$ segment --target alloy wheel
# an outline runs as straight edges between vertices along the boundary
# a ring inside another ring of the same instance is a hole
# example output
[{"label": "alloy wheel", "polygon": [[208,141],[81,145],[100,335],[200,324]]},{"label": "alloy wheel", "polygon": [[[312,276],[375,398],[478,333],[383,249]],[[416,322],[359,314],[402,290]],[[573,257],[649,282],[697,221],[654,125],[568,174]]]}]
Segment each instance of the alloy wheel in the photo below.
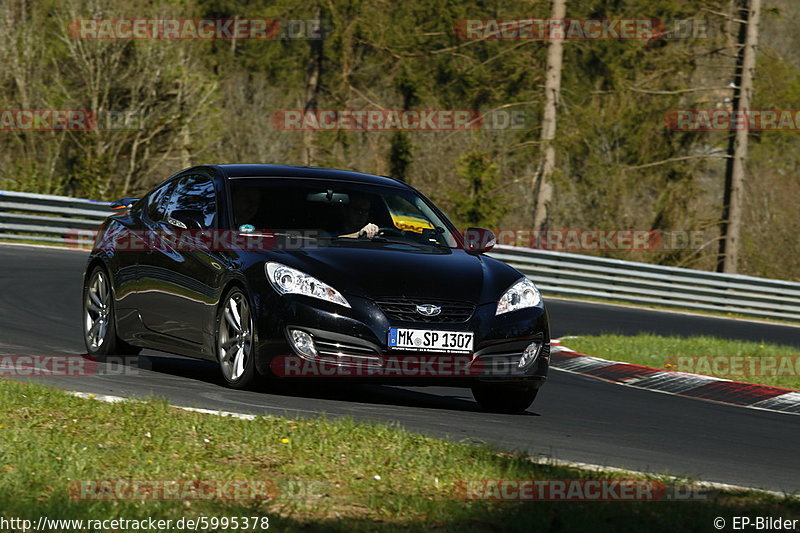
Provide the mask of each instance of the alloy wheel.
[{"label": "alloy wheel", "polygon": [[233,382],[239,381],[245,373],[252,351],[252,320],[248,302],[241,292],[236,291],[229,296],[223,309],[218,340],[218,351],[221,368],[227,380]]},{"label": "alloy wheel", "polygon": [[88,346],[94,351],[98,350],[104,344],[109,327],[110,313],[111,306],[110,301],[111,294],[107,278],[102,271],[98,270],[92,277],[87,289],[84,301],[84,332]]}]

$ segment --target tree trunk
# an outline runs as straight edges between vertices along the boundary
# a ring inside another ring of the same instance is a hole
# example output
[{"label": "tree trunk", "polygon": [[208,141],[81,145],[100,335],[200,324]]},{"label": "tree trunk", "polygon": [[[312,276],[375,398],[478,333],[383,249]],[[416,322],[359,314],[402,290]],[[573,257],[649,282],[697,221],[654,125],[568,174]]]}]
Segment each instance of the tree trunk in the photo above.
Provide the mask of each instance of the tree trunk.
[{"label": "tree trunk", "polygon": [[[309,39],[310,53],[307,81],[305,99],[304,113],[315,113],[317,109],[317,103],[320,86],[320,81],[322,73],[323,49],[323,39]],[[316,151],[314,145],[314,131],[309,129],[303,133],[303,164],[307,166],[316,164]],[[321,20],[321,10],[318,4],[315,13],[315,19]]]},{"label": "tree trunk", "polygon": [[[555,148],[552,143],[556,133],[557,125],[557,110],[560,98],[563,52],[563,38],[551,38],[548,47],[545,86],[545,102],[540,139],[544,150],[543,156],[535,174],[533,182],[534,216],[534,229],[538,231],[548,229],[550,216],[549,210],[553,194],[553,188],[551,180],[556,158]],[[550,19],[556,21],[565,19],[566,0],[552,0],[552,6]]]},{"label": "tree trunk", "polygon": [[[718,272],[737,273],[740,254],[740,237],[742,221],[742,203],[748,145],[749,124],[745,121],[744,126],[737,129],[730,135],[721,226],[721,234],[717,267]],[[761,0],[739,0],[740,19],[748,21],[740,27],[739,39],[740,49],[737,59],[733,105],[734,117],[740,112],[750,110],[753,88],[753,76],[755,70]]]},{"label": "tree trunk", "polygon": [[[180,152],[181,168],[187,168],[191,166],[191,135],[188,120],[184,118],[180,130],[180,141],[179,139]],[[182,117],[188,117],[189,113],[185,95],[189,81],[185,72],[182,78],[179,82],[178,102]],[[186,64],[187,60],[183,47],[179,54],[182,64]]]}]

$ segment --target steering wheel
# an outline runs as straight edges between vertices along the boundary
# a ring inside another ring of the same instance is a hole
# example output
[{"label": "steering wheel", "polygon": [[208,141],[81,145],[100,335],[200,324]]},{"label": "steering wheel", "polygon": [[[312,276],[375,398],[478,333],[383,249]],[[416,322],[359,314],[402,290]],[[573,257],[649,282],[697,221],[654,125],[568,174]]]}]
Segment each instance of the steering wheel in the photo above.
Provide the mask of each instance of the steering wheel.
[{"label": "steering wheel", "polygon": [[375,236],[380,237],[395,236],[402,237],[404,234],[403,230],[401,230],[395,227],[380,227],[378,231]]}]

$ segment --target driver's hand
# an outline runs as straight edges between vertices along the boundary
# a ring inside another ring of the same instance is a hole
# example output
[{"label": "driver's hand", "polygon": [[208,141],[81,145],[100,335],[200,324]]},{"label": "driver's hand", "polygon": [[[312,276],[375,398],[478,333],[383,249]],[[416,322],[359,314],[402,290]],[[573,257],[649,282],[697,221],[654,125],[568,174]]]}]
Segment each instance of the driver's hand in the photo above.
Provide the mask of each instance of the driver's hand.
[{"label": "driver's hand", "polygon": [[364,236],[371,239],[378,233],[379,227],[373,223],[369,223],[360,230],[358,234],[359,237]]}]

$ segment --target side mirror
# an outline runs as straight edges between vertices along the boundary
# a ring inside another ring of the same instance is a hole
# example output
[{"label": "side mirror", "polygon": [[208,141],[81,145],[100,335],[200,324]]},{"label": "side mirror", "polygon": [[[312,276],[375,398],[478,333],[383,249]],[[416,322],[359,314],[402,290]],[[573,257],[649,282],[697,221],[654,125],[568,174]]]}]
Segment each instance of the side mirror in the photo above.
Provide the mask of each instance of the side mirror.
[{"label": "side mirror", "polygon": [[125,209],[130,208],[133,204],[139,200],[139,198],[127,197],[111,202],[111,209]]},{"label": "side mirror", "polygon": [[496,237],[493,231],[487,229],[470,227],[464,233],[465,251],[476,253],[481,253],[489,251],[496,245]]},{"label": "side mirror", "polygon": [[167,222],[171,225],[180,229],[197,230],[207,229],[204,226],[205,218],[202,212],[193,210],[175,210],[168,215]]}]

